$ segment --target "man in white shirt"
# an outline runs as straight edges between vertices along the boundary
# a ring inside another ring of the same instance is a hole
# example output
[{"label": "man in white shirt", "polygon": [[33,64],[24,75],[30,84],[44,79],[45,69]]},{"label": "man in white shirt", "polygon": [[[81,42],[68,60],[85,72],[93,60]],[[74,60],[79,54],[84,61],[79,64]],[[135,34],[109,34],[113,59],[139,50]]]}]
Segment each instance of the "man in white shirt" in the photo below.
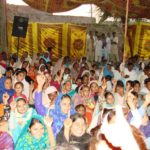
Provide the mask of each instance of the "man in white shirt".
[{"label": "man in white shirt", "polygon": [[112,59],[118,62],[119,62],[119,58],[118,47],[118,37],[116,36],[116,32],[113,32],[112,42],[111,45],[112,43],[111,47],[111,51]]},{"label": "man in white shirt", "polygon": [[128,63],[127,68],[124,69],[124,74],[125,76],[124,77],[127,83],[128,80],[130,80],[132,81],[137,80],[137,75],[135,70],[133,70],[133,64],[132,63]]},{"label": "man in white shirt", "polygon": [[118,81],[119,80],[121,80],[122,76],[121,77],[121,73],[119,69],[119,65],[118,64],[115,68],[113,67],[112,66],[112,71],[114,75],[114,79]]},{"label": "man in white shirt", "polygon": [[87,37],[86,44],[86,55],[87,59],[89,62],[93,62],[94,58],[94,40],[92,32],[91,31]]},{"label": "man in white shirt", "polygon": [[145,87],[142,88],[140,92],[142,94],[140,95],[145,95],[149,93],[150,93],[150,78],[148,78],[144,80]]},{"label": "man in white shirt", "polygon": [[107,33],[106,42],[107,43],[106,48],[108,55],[108,59],[107,57],[108,61],[109,62],[111,50],[111,42],[110,33]]},{"label": "man in white shirt", "polygon": [[98,35],[98,31],[95,31],[95,34],[93,35],[94,43],[97,41]]},{"label": "man in white shirt", "polygon": [[30,65],[32,61],[32,60],[30,56],[27,51],[24,51],[22,55],[24,57],[25,61],[29,61]]},{"label": "man in white shirt", "polygon": [[98,36],[98,37],[95,43],[95,62],[100,62],[102,57],[102,43],[101,36]]},{"label": "man in white shirt", "polygon": [[141,72],[138,76],[138,80],[140,83],[142,88],[143,86],[144,88],[144,80],[149,77],[150,77],[150,66],[145,66],[144,71]]}]

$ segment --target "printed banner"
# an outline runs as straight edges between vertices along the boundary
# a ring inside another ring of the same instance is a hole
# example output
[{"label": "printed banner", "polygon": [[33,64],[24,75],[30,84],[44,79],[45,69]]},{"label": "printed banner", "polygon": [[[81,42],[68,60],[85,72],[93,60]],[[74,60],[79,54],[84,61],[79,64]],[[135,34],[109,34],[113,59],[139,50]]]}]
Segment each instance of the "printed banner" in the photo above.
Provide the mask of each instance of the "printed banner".
[{"label": "printed banner", "polygon": [[[26,38],[19,38],[19,55],[21,55],[23,51],[28,51],[31,56],[35,53],[40,52],[46,52],[48,47],[52,47],[53,49],[53,59],[55,60],[63,56],[67,55],[73,57],[80,57],[84,56],[85,52],[86,34],[86,27],[77,25],[69,24],[57,24],[39,23],[29,23]],[[12,53],[16,53],[17,51],[18,42],[18,38],[11,35],[12,33],[12,23],[8,23],[8,46],[11,54]]]},{"label": "printed banner", "polygon": [[148,25],[144,24],[146,25],[142,24],[141,27],[141,31],[140,35],[139,39],[140,37],[139,41],[138,54],[142,57],[146,58],[150,58],[150,24]]},{"label": "printed banner", "polygon": [[53,47],[54,51],[53,50],[53,55],[54,59],[55,59],[61,56],[62,52],[62,26],[64,25],[60,24],[61,25],[57,24],[37,24],[38,27],[37,28],[38,36],[37,34],[38,40],[38,45],[39,51],[47,51],[48,46],[49,47]]},{"label": "printed banner", "polygon": [[146,23],[136,23],[138,24],[129,25],[128,30],[126,45],[126,56],[129,57],[136,55],[139,55],[139,57],[142,57],[146,59],[150,58],[150,24]]},{"label": "printed banner", "polygon": [[67,49],[70,56],[72,57],[79,58],[80,56],[84,56],[85,54],[86,36],[85,32],[86,34],[86,28],[84,27],[79,26],[75,25],[69,25],[68,28],[68,45]]}]

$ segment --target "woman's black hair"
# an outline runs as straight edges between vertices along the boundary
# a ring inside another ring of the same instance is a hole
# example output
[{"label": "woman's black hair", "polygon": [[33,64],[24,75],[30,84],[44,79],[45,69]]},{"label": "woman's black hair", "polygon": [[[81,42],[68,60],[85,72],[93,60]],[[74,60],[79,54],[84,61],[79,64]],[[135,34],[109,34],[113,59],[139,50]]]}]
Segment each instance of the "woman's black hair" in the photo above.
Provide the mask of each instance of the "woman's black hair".
[{"label": "woman's black hair", "polygon": [[144,81],[144,84],[148,84],[150,82],[150,78],[146,78]]},{"label": "woman's black hair", "polygon": [[7,80],[11,80],[12,82],[12,78],[10,77],[6,77],[5,82]]},{"label": "woman's black hair", "polygon": [[64,85],[68,82],[72,83],[71,82],[71,81],[72,80],[68,79],[62,84]]},{"label": "woman's black hair", "polygon": [[83,85],[80,89],[80,91],[84,89],[84,88],[88,88],[90,91],[90,87],[87,85]]},{"label": "woman's black hair", "polygon": [[66,94],[62,96],[61,99],[61,100],[65,98],[69,98],[71,102],[71,97],[67,94]]},{"label": "woman's black hair", "polygon": [[12,74],[14,74],[14,71],[12,67],[7,67],[6,70],[6,72],[11,71],[12,71]]},{"label": "woman's black hair", "polygon": [[34,118],[33,117],[29,126],[29,128],[30,128],[37,123],[43,124],[42,123],[39,119]]},{"label": "woman's black hair", "polygon": [[108,119],[107,117],[108,121],[109,123],[116,114],[116,111],[114,110],[112,110],[108,112]]},{"label": "woman's black hair", "polygon": [[18,85],[21,85],[22,88],[24,88],[24,84],[21,82],[16,82],[14,86],[15,88],[17,84]]},{"label": "woman's black hair", "polygon": [[80,104],[76,106],[75,109],[77,112],[78,110],[78,109],[82,107],[82,109],[83,107],[86,112],[86,107],[82,104]]},{"label": "woman's black hair", "polygon": [[43,64],[46,65],[46,60],[45,62],[44,58],[40,58],[39,61],[39,63],[42,59],[44,61]]},{"label": "woman's black hair", "polygon": [[139,84],[140,87],[140,82],[138,80],[134,80],[133,82],[133,86],[136,86],[134,85]]},{"label": "woman's black hair", "polygon": [[27,70],[25,68],[21,68],[22,71],[27,74]]},{"label": "woman's black hair", "polygon": [[71,71],[69,68],[65,68],[65,71],[64,72],[68,71],[70,75]]},{"label": "woman's black hair", "polygon": [[[108,114],[109,113],[108,117],[108,121],[110,121],[111,117],[110,119],[111,115],[110,114],[113,110],[113,109],[104,108],[102,114],[102,118],[104,118],[106,114]],[[110,115],[110,116],[109,117],[109,115]]]},{"label": "woman's black hair", "polygon": [[23,101],[26,103],[27,103],[25,99],[21,97],[17,99],[16,102]]},{"label": "woman's black hair", "polygon": [[95,70],[90,70],[90,73],[95,74]]},{"label": "woman's black hair", "polygon": [[23,73],[25,72],[21,69],[17,68],[15,71],[16,76],[17,76],[21,73]]},{"label": "woman's black hair", "polygon": [[81,77],[81,81],[82,80],[87,77],[88,79],[89,77],[89,75],[85,74]]},{"label": "woman's black hair", "polygon": [[80,118],[84,120],[86,124],[86,118],[83,116],[77,113],[75,114],[70,116],[70,118],[72,121],[73,122],[74,122],[78,119]]},{"label": "woman's black hair", "polygon": [[134,84],[134,82],[130,80],[129,80],[125,83],[127,84],[128,82],[131,86],[132,88]]},{"label": "woman's black hair", "polygon": [[110,75],[106,75],[108,76],[105,76],[106,81],[111,81],[112,77]]},{"label": "woman's black hair", "polygon": [[51,67],[52,66],[52,62],[47,62],[46,65],[47,67],[48,63]]},{"label": "woman's black hair", "polygon": [[11,59],[15,62],[17,62],[17,59],[13,57],[9,58]]},{"label": "woman's black hair", "polygon": [[120,87],[124,88],[124,85],[122,81],[120,80],[118,80],[116,86],[116,87]]},{"label": "woman's black hair", "polygon": [[127,66],[131,66],[132,65],[133,67],[133,63],[131,62],[130,61],[127,65]]},{"label": "woman's black hair", "polygon": [[112,93],[108,91],[104,94],[104,96],[106,99],[108,95],[112,95],[114,97]]}]

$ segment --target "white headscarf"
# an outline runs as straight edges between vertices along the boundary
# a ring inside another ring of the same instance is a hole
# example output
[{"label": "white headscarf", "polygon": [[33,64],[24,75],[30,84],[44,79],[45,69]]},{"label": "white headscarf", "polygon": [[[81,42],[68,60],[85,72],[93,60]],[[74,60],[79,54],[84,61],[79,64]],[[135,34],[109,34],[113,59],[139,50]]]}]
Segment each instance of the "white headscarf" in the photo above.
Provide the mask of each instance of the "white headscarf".
[{"label": "white headscarf", "polygon": [[130,127],[128,123],[124,117],[121,106],[117,105],[116,108],[116,114],[115,123],[108,124],[108,113],[105,117],[102,124],[101,129],[101,133],[103,133],[108,141],[112,143],[112,145],[116,146],[117,147],[121,147],[122,150],[140,150],[138,145],[133,135]]}]

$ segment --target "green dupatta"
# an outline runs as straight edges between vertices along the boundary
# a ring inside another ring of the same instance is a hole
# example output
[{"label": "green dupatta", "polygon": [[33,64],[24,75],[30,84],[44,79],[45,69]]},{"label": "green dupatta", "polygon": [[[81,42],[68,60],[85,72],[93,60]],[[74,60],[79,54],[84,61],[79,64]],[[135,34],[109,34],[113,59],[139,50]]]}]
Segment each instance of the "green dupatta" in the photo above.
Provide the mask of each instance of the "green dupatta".
[{"label": "green dupatta", "polygon": [[[23,131],[18,139],[18,140],[15,146],[15,150],[45,150],[50,149],[49,139],[47,130],[43,120],[41,116],[37,115],[35,116],[34,116],[28,121],[26,125],[22,131]],[[31,122],[32,118],[37,118],[35,119],[41,120],[39,121],[43,124],[44,128],[44,132],[43,136],[39,139],[34,138],[30,133],[28,130]]]}]

